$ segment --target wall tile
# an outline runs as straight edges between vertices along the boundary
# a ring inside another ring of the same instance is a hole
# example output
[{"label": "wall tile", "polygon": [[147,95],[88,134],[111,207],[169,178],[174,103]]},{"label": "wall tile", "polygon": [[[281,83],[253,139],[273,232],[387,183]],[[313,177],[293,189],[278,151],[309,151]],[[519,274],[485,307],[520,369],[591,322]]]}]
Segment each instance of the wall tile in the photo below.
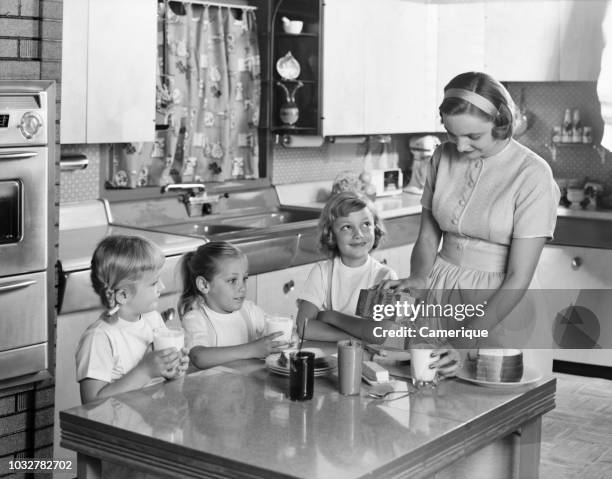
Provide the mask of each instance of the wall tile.
[{"label": "wall tile", "polygon": [[4,37],[24,37],[31,38],[38,37],[39,33],[39,20],[26,19],[0,18],[0,31]]},{"label": "wall tile", "polygon": [[26,428],[27,413],[21,413],[10,416],[4,417],[0,423],[0,436],[5,436],[7,435],[24,431]]},{"label": "wall tile", "polygon": [[19,44],[19,54],[20,58],[25,59],[36,59],[40,57],[40,42],[36,40],[28,39],[20,39]]},{"label": "wall tile", "polygon": [[46,40],[41,42],[41,57],[47,60],[61,60],[62,48],[61,41]]},{"label": "wall tile", "polygon": [[61,0],[57,1],[51,0],[42,0],[42,17],[49,19],[57,19],[61,20],[63,15],[63,4]]},{"label": "wall tile", "polygon": [[41,63],[37,61],[13,61],[9,60],[0,62],[0,79],[7,80],[11,80],[15,79],[20,80],[33,80],[40,79]]},{"label": "wall tile", "polygon": [[3,0],[0,4],[0,16],[10,16],[8,15],[19,16],[19,0]]},{"label": "wall tile", "polygon": [[12,395],[8,397],[2,398],[0,400],[0,416],[11,414],[15,412],[15,399]]},{"label": "wall tile", "polygon": [[40,17],[40,7],[39,0],[21,0],[21,7],[20,14],[21,16]]},{"label": "wall tile", "polygon": [[18,57],[18,39],[0,39],[0,56],[5,58],[10,57]]},{"label": "wall tile", "polygon": [[43,20],[41,23],[41,38],[44,40],[48,39],[53,40],[61,40],[62,36],[62,22],[55,20]]},{"label": "wall tile", "polygon": [[60,180],[60,203],[76,202],[100,198],[100,194],[99,189],[101,157],[101,150],[107,154],[107,148],[103,145],[62,145],[61,149],[62,153],[81,153],[86,155],[89,160],[89,166],[84,170],[80,170],[73,172],[62,172]]}]

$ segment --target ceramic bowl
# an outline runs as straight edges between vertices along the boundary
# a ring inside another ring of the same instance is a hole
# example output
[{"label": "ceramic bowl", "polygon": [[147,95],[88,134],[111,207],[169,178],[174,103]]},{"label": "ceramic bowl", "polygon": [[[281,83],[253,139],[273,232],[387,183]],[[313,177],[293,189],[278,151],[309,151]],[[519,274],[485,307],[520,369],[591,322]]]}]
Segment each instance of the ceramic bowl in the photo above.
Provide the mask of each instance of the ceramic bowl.
[{"label": "ceramic bowl", "polygon": [[291,21],[283,22],[283,29],[285,33],[292,34],[298,34],[302,32],[303,26],[303,21],[295,20]]}]

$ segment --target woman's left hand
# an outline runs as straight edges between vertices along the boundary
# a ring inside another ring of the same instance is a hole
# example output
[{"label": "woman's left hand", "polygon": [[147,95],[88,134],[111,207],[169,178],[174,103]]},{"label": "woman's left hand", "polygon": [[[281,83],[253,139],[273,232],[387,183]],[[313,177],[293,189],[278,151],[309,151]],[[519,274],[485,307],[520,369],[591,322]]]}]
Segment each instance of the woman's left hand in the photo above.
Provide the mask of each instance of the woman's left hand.
[{"label": "woman's left hand", "polygon": [[444,346],[446,347],[435,349],[439,359],[431,365],[437,367],[438,375],[443,378],[456,376],[458,370],[461,366],[461,358],[460,354],[456,349],[449,345]]}]

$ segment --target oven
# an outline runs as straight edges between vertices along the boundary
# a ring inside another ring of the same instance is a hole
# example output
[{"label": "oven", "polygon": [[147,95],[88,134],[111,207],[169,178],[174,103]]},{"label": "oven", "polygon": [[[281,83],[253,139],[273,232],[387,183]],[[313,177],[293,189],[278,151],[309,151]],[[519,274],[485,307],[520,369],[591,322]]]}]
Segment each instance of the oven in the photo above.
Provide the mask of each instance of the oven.
[{"label": "oven", "polygon": [[54,197],[55,167],[55,83],[47,81],[0,81],[0,380],[28,377],[46,371],[49,365],[49,333],[54,313],[54,270],[56,259],[56,239],[52,232],[55,225],[55,202]]}]

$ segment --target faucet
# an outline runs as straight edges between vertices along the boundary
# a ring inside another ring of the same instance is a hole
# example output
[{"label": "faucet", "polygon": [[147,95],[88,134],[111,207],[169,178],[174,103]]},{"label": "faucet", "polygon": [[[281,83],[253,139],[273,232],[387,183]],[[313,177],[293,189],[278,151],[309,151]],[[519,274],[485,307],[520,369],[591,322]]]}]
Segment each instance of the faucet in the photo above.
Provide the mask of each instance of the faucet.
[{"label": "faucet", "polygon": [[193,213],[192,208],[193,205],[202,205],[201,215],[211,214],[211,205],[219,201],[219,195],[207,195],[205,185],[201,183],[180,183],[178,184],[170,184],[162,186],[161,193],[164,194],[172,190],[180,190],[186,192],[180,196],[179,199],[185,205],[188,215],[192,216]]}]

